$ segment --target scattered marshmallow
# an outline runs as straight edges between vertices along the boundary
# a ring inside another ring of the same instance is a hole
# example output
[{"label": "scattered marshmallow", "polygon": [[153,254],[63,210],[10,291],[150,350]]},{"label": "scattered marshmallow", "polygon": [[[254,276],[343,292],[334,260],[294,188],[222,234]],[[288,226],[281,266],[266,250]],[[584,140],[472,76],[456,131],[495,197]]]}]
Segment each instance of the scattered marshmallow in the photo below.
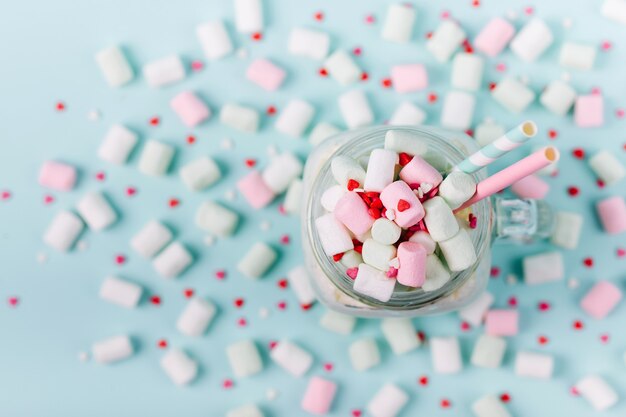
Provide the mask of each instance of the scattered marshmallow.
[{"label": "scattered marshmallow", "polygon": [[128,159],[138,140],[137,134],[131,131],[124,126],[119,124],[114,124],[107,132],[98,150],[98,157],[103,160],[118,165],[124,164]]},{"label": "scattered marshmallow", "polygon": [[472,123],[476,100],[474,96],[466,92],[458,91],[450,91],[445,96],[440,118],[440,123],[443,127],[454,130],[461,130],[463,131],[469,129]]},{"label": "scattered marshmallow", "polygon": [[461,319],[476,327],[482,323],[487,312],[493,303],[494,301],[494,296],[486,291],[479,295],[476,299],[469,304],[459,310],[458,314]]},{"label": "scattered marshmallow", "polygon": [[328,256],[332,256],[353,249],[354,247],[350,234],[343,224],[336,219],[332,212],[316,218],[315,225],[324,251]]},{"label": "scattered marshmallow", "polygon": [[390,383],[387,383],[377,391],[368,403],[367,408],[368,413],[372,415],[372,417],[396,417],[409,400],[409,396],[401,389],[395,385]]},{"label": "scattered marshmallow", "polygon": [[190,189],[194,191],[200,191],[208,187],[218,181],[221,176],[220,170],[215,161],[208,157],[204,156],[188,163],[180,169],[179,174],[184,184]]},{"label": "scattered marshmallow", "polygon": [[495,87],[491,92],[493,98],[496,101],[512,113],[521,113],[528,107],[535,98],[535,93],[525,85],[514,78],[509,77],[497,83]]},{"label": "scattered marshmallow", "polygon": [[278,256],[276,251],[265,243],[256,242],[240,260],[237,265],[237,270],[245,276],[251,278],[260,278],[267,272],[274,263]]},{"label": "scattered marshmallow", "polygon": [[434,32],[426,44],[426,48],[434,55],[435,59],[441,63],[447,62],[466,37],[465,33],[458,23],[450,19],[447,19],[442,21]]},{"label": "scattered marshmallow", "polygon": [[46,161],[40,168],[38,181],[40,186],[60,191],[69,191],[73,189],[75,185],[77,177],[77,171],[74,166],[64,163],[52,161]]},{"label": "scattered marshmallow", "polygon": [[373,267],[365,263],[359,265],[357,274],[353,288],[356,292],[373,298],[380,301],[385,302],[389,301],[393,292],[395,285],[395,279],[388,278],[384,272]]},{"label": "scattered marshmallow", "polygon": [[200,336],[204,334],[212,321],[216,313],[216,308],[213,303],[203,298],[195,297],[189,301],[180,315],[176,323],[176,327],[181,334],[188,336]]},{"label": "scattered marshmallow", "polygon": [[195,94],[190,91],[183,91],[175,96],[170,102],[170,106],[173,110],[187,127],[194,127],[200,124],[206,120],[211,116],[211,112],[207,105]]},{"label": "scattered marshmallow", "polygon": [[290,288],[293,290],[300,305],[304,306],[312,304],[316,299],[315,293],[311,284],[307,270],[304,266],[299,266],[290,270],[287,274],[287,276]]},{"label": "scattered marshmallow", "polygon": [[290,31],[288,42],[288,52],[293,55],[307,57],[316,60],[323,60],[328,54],[330,46],[330,37],[327,33],[315,30],[300,28],[295,28]]},{"label": "scattered marshmallow", "polygon": [[163,370],[173,383],[179,386],[187,385],[195,379],[198,373],[198,366],[197,362],[190,358],[186,353],[179,349],[175,348],[170,348],[166,354],[161,358],[160,365]]},{"label": "scattered marshmallow", "polygon": [[[417,126],[423,124],[427,117],[425,112],[419,107],[408,101],[403,101],[395,110],[388,122],[388,125],[395,126]],[[391,130],[387,133],[393,132]]]},{"label": "scattered marshmallow", "polygon": [[622,25],[626,25],[626,0],[604,0],[600,11],[603,17],[622,24]]},{"label": "scattered marshmallow", "polygon": [[238,378],[244,378],[258,373],[262,370],[263,366],[262,360],[256,345],[252,340],[242,340],[242,341],[231,344],[226,348],[227,357],[234,374]]},{"label": "scattered marshmallow", "polygon": [[286,213],[291,214],[296,214],[300,213],[302,204],[302,199],[304,188],[303,182],[299,179],[294,179],[296,180],[292,180],[286,192],[283,204],[283,207]]},{"label": "scattered marshmallow", "polygon": [[301,408],[306,412],[317,415],[322,415],[326,414],[330,411],[337,389],[337,384],[329,380],[316,376],[310,379],[306,390],[301,402]]},{"label": "scattered marshmallow", "polygon": [[179,275],[193,263],[193,257],[185,247],[180,242],[174,242],[169,245],[153,259],[152,264],[158,274],[165,278],[173,278]]},{"label": "scattered marshmallow", "polygon": [[[437,196],[424,202],[423,204],[425,211],[424,221],[433,240],[439,243],[452,238],[459,233],[459,226],[450,207],[447,204],[443,198]],[[461,236],[458,241],[459,244],[464,243],[463,237]],[[452,242],[457,244],[457,241]]]},{"label": "scattered marshmallow", "polygon": [[483,368],[496,368],[500,367],[506,348],[506,340],[499,337],[486,334],[483,334],[476,340],[470,361],[472,365]]},{"label": "scattered marshmallow", "polygon": [[275,91],[281,86],[286,76],[286,71],[282,68],[267,59],[255,59],[248,67],[246,73],[246,78],[250,81],[256,84],[267,91]]},{"label": "scattered marshmallow", "polygon": [[606,186],[611,185],[623,179],[626,175],[626,167],[616,158],[614,154],[606,150],[602,150],[591,157],[588,162],[591,168],[599,179],[603,181]]},{"label": "scattered marshmallow", "polygon": [[338,100],[339,108],[345,122],[349,129],[353,129],[371,125],[374,120],[374,116],[366,95],[362,90],[351,90],[339,96]]},{"label": "scattered marshmallow", "polygon": [[153,140],[149,140],[145,145],[141,154],[138,166],[139,171],[146,175],[157,176],[161,176],[166,174],[172,161],[175,151],[173,147],[169,145]]},{"label": "scattered marshmallow", "polygon": [[381,329],[384,336],[391,348],[394,354],[401,355],[412,351],[420,346],[420,340],[414,327],[412,320],[407,318],[386,318],[381,321]]},{"label": "scattered marshmallow", "polygon": [[151,62],[143,66],[143,74],[147,82],[150,87],[162,87],[180,81],[185,78],[186,72],[182,61],[178,55],[171,55]]},{"label": "scattered marshmallow", "polygon": [[227,412],[226,417],[264,417],[263,413],[257,406],[253,405],[244,405],[246,406],[241,406],[235,409],[233,409]]},{"label": "scattered marshmallow", "polygon": [[474,40],[474,47],[479,51],[490,57],[494,57],[502,51],[512,39],[515,33],[515,29],[513,25],[505,19],[498,17],[491,20],[483,27]]},{"label": "scattered marshmallow", "polygon": [[446,177],[439,186],[439,193],[438,195],[442,197],[451,209],[456,209],[473,196],[476,190],[476,183],[472,176],[461,171],[454,171],[449,174]]},{"label": "scattered marshmallow", "polygon": [[474,131],[474,137],[481,148],[491,143],[506,133],[504,128],[502,125],[498,124],[491,120],[487,120],[477,126]]},{"label": "scattered marshmallow", "polygon": [[275,128],[280,132],[289,136],[297,138],[302,136],[313,118],[315,110],[311,104],[303,100],[297,99],[291,99],[281,113],[275,124]]},{"label": "scattered marshmallow", "polygon": [[540,96],[539,101],[546,109],[559,116],[565,116],[574,104],[577,95],[575,90],[566,82],[561,80],[554,80],[545,88]]},{"label": "scattered marshmallow", "polygon": [[351,56],[345,51],[339,48],[324,61],[324,67],[330,76],[337,81],[340,85],[345,86],[353,84],[359,80],[362,72],[360,68],[356,64]]},{"label": "scattered marshmallow", "polygon": [[237,104],[226,104],[221,107],[219,118],[221,123],[236,130],[244,132],[255,133],[259,129],[260,117],[258,112],[252,108],[241,106]]},{"label": "scattered marshmallow", "polygon": [[396,65],[391,68],[390,76],[393,88],[398,93],[407,93],[419,91],[425,89],[428,85],[428,75],[425,66],[421,64],[404,64],[402,65]]},{"label": "scattered marshmallow", "polygon": [[102,284],[99,291],[99,295],[103,300],[128,308],[136,307],[140,300],[143,290],[139,285],[112,276],[105,279]]},{"label": "scattered marshmallow", "polygon": [[497,310],[489,310],[486,315],[485,320],[485,330],[488,335],[497,336],[515,336],[518,332],[519,324],[519,312],[516,310],[509,310],[499,309]]},{"label": "scattered marshmallow", "polygon": [[258,209],[265,207],[275,198],[275,194],[264,181],[260,172],[253,170],[237,182],[237,187],[239,191],[253,208]]},{"label": "scattered marshmallow", "polygon": [[235,23],[237,31],[244,34],[260,32],[262,31],[264,26],[263,9],[262,0],[234,0],[234,5]]},{"label": "scattered marshmallow", "polygon": [[123,52],[119,47],[112,46],[99,51],[95,56],[96,62],[100,68],[107,83],[112,87],[120,87],[130,82],[134,76],[132,68],[130,65]]},{"label": "scattered marshmallow", "polygon": [[319,122],[311,131],[309,137],[309,141],[312,146],[316,146],[318,145],[327,139],[339,133],[341,131],[337,127],[329,123],[325,122]]},{"label": "scattered marshmallow", "polygon": [[617,307],[623,296],[621,289],[614,284],[608,281],[599,281],[589,290],[583,298],[580,303],[581,308],[588,314],[595,319],[603,319],[612,311]]},{"label": "scattered marshmallow", "polygon": [[218,60],[227,56],[233,52],[233,45],[230,37],[223,22],[219,20],[199,24],[196,28],[196,35],[200,43],[206,57],[210,60]]},{"label": "scattered marshmallow", "polygon": [[579,127],[600,127],[604,125],[604,100],[601,94],[592,94],[588,95],[577,96],[574,108],[574,122]]},{"label": "scattered marshmallow", "polygon": [[531,256],[526,256],[523,260],[524,280],[526,284],[533,285],[545,283],[562,280],[564,276],[564,264],[562,254],[559,252],[546,252]]},{"label": "scattered marshmallow", "polygon": [[82,217],[89,228],[94,231],[100,231],[105,229],[117,221],[117,214],[102,193],[94,192],[88,192],[77,204],[77,210],[80,216]]},{"label": "scattered marshmallow", "polygon": [[583,224],[583,218],[580,214],[568,212],[559,211],[555,213],[555,224],[553,233],[551,239],[552,243],[563,248],[572,250],[577,248]]},{"label": "scattered marshmallow", "polygon": [[459,342],[456,337],[434,337],[430,339],[430,344],[431,358],[434,372],[442,374],[452,374],[460,372],[463,366]]},{"label": "scattered marshmallow", "polygon": [[385,135],[384,149],[400,153],[403,152],[412,155],[421,155],[427,152],[427,146],[413,133],[401,130],[388,130]]},{"label": "scattered marshmallow", "polygon": [[471,407],[472,411],[476,417],[511,417],[511,415],[505,407],[500,399],[494,395],[490,394],[482,397],[473,403]]},{"label": "scattered marshmallow", "polygon": [[131,248],[145,258],[152,258],[172,240],[173,236],[172,232],[166,227],[157,221],[153,220],[146,224],[131,240],[130,244]]},{"label": "scattered marshmallow", "polygon": [[554,39],[551,31],[544,21],[538,18],[533,18],[518,32],[511,42],[510,48],[518,57],[527,62],[533,62],[546,51],[548,47],[552,44]]},{"label": "scattered marshmallow", "polygon": [[373,239],[368,239],[363,242],[362,255],[364,263],[369,265],[381,271],[387,271],[389,268],[389,262],[396,257],[396,247],[392,245],[385,245],[378,242]]},{"label": "scattered marshmallow", "polygon": [[522,376],[543,379],[549,379],[552,377],[554,365],[554,356],[547,354],[521,351],[516,354],[515,361],[515,374],[518,376]]},{"label": "scattered marshmallow", "polygon": [[311,367],[313,363],[313,358],[311,354],[294,343],[284,340],[282,340],[273,347],[270,352],[270,358],[281,367],[294,376],[299,377],[303,376]]},{"label": "scattered marshmallow", "polygon": [[125,335],[120,335],[97,342],[92,345],[92,357],[96,362],[106,364],[118,362],[131,356],[134,350],[132,343],[129,337]]},{"label": "scattered marshmallow", "polygon": [[617,196],[606,198],[596,203],[596,210],[602,226],[605,232],[609,234],[619,234],[626,231],[626,202],[623,197]]},{"label": "scattered marshmallow", "polygon": [[454,58],[452,64],[451,86],[454,88],[473,92],[478,91],[481,85],[484,67],[484,60],[479,55],[471,53],[457,53]]},{"label": "scattered marshmallow", "polygon": [[327,310],[321,318],[320,321],[320,325],[324,328],[335,333],[343,335],[347,335],[351,334],[353,330],[356,323],[356,317],[348,315],[339,313],[332,310]]},{"label": "scattered marshmallow", "polygon": [[618,395],[614,389],[602,378],[596,375],[589,375],[577,382],[575,386],[577,392],[591,404],[593,408],[599,411],[602,411],[610,408],[618,402]]},{"label": "scattered marshmallow", "polygon": [[76,215],[69,211],[60,211],[54,218],[44,233],[43,240],[47,245],[59,251],[64,252],[70,250],[83,230],[84,225],[81,219]]},{"label": "scattered marshmallow", "polygon": [[391,184],[393,181],[395,173],[395,166],[398,162],[398,154],[392,151],[384,149],[375,149],[370,154],[363,188],[367,191],[371,191],[382,192],[384,188]]},{"label": "scattered marshmallow", "polygon": [[275,194],[279,194],[287,190],[291,182],[298,178],[302,173],[303,169],[303,165],[299,158],[289,152],[285,152],[275,157],[274,157],[262,172],[262,178],[264,182]]},{"label": "scattered marshmallow", "polygon": [[372,338],[364,338],[353,342],[349,347],[349,351],[348,352],[350,361],[354,370],[359,371],[364,371],[376,366],[380,363],[380,353],[376,341]]},{"label": "scattered marshmallow", "polygon": [[415,8],[411,5],[403,4],[389,4],[385,21],[382,28],[381,37],[387,41],[399,43],[405,43],[410,41],[416,16]]},{"label": "scattered marshmallow", "polygon": [[562,67],[581,70],[589,70],[593,68],[596,55],[596,47],[589,45],[571,42],[566,42],[562,45],[559,57],[559,63]]}]

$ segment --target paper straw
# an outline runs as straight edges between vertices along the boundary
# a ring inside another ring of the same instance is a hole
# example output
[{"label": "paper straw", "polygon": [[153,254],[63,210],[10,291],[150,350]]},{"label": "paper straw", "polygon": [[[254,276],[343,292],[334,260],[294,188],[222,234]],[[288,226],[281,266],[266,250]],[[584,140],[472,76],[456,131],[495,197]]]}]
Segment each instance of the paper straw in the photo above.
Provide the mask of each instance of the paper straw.
[{"label": "paper straw", "polygon": [[454,169],[462,171],[469,174],[473,173],[492,163],[498,158],[518,147],[536,135],[537,131],[537,127],[535,123],[531,121],[525,121],[491,143],[485,146],[458,164]]},{"label": "paper straw", "polygon": [[549,146],[537,151],[508,167],[478,183],[474,196],[455,211],[456,212],[472,205],[479,201],[492,195],[500,191],[518,181],[538,171],[555,162],[559,159],[559,151],[555,147]]}]

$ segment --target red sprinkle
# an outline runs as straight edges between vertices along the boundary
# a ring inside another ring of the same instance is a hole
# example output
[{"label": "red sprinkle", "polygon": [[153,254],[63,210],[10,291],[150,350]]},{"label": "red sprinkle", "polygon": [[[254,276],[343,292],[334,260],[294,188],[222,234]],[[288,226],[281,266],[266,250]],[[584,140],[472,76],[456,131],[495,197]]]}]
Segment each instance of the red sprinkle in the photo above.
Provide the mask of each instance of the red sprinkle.
[{"label": "red sprinkle", "polygon": [[427,376],[422,376],[418,379],[418,383],[423,386],[429,385],[428,384],[429,380]]},{"label": "red sprinkle", "polygon": [[257,33],[253,33],[251,37],[253,41],[258,41],[262,40],[263,34],[259,32],[255,32]]},{"label": "red sprinkle", "polygon": [[328,75],[328,73],[326,69],[325,68],[321,68],[318,70],[318,74],[323,77],[327,77]]},{"label": "red sprinkle", "polygon": [[588,257],[583,260],[584,267],[585,265],[588,269],[589,268],[593,267],[594,262],[592,258],[590,257]]},{"label": "red sprinkle", "polygon": [[374,198],[370,204],[371,209],[372,208],[381,210],[383,208],[383,204],[381,199],[379,198]]},{"label": "red sprinkle", "polygon": [[234,300],[234,304],[236,308],[240,308],[244,305],[244,301],[245,302],[243,298],[237,298]]},{"label": "red sprinkle", "polygon": [[150,297],[150,302],[154,305],[160,305],[161,303],[161,299],[158,295],[154,295]]},{"label": "red sprinkle", "polygon": [[267,107],[266,112],[269,115],[274,115],[277,111],[276,107],[271,105]]},{"label": "red sprinkle", "polygon": [[399,154],[399,162],[400,166],[404,166],[408,164],[413,158],[412,156],[406,153],[403,152]]},{"label": "red sprinkle", "polygon": [[550,303],[546,301],[542,301],[538,303],[538,309],[543,312],[548,311],[550,308]]},{"label": "red sprinkle", "polygon": [[398,269],[397,269],[394,267],[390,267],[388,271],[386,272],[386,276],[389,278],[393,278],[397,277],[398,273]]},{"label": "red sprinkle", "polygon": [[544,345],[548,344],[549,340],[548,336],[540,335],[537,340],[540,345]]},{"label": "red sprinkle", "polygon": [[441,407],[445,409],[446,408],[450,408],[452,404],[451,404],[450,400],[443,398],[440,403]]},{"label": "red sprinkle", "polygon": [[427,97],[428,102],[431,104],[435,103],[438,99],[438,97],[436,93],[429,93]]},{"label": "red sprinkle", "polygon": [[356,279],[358,272],[358,267],[352,267],[354,268],[350,268],[346,269],[346,275],[352,279]]},{"label": "red sprinkle", "polygon": [[571,197],[575,197],[578,196],[578,195],[580,191],[579,191],[578,187],[574,186],[570,186],[572,187],[568,187],[567,191],[568,193]]},{"label": "red sprinkle", "polygon": [[278,287],[282,289],[286,289],[288,286],[288,280],[283,278],[284,279],[280,279],[277,283]]},{"label": "red sprinkle", "polygon": [[577,320],[573,322],[573,328],[576,330],[582,330],[584,327],[583,321]]},{"label": "red sprinkle", "polygon": [[345,253],[340,253],[333,255],[333,261],[336,262],[340,261],[342,258],[344,254]]},{"label": "red sprinkle", "polygon": [[196,137],[192,135],[188,135],[190,136],[187,136],[186,141],[188,145],[194,144],[196,141]]},{"label": "red sprinkle", "polygon": [[57,111],[64,111],[66,108],[65,104],[63,102],[59,101],[60,102],[57,102],[55,107]]},{"label": "red sprinkle", "polygon": [[508,393],[504,393],[500,395],[500,400],[504,403],[509,403],[511,400],[511,398],[509,394]]},{"label": "red sprinkle", "polygon": [[572,154],[576,159],[580,159],[581,160],[585,157],[585,153],[583,149],[579,148],[575,148],[574,150],[573,148]]},{"label": "red sprinkle", "polygon": [[181,201],[176,198],[171,198],[168,202],[168,204],[170,208],[174,208],[180,205]]},{"label": "red sprinkle", "polygon": [[167,348],[168,345],[167,340],[163,339],[159,339],[157,343],[157,347],[162,349]]},{"label": "red sprinkle", "polygon": [[409,202],[403,199],[400,199],[397,204],[397,209],[399,212],[403,212],[409,209],[411,206]]},{"label": "red sprinkle", "polygon": [[360,184],[359,182],[353,179],[349,179],[347,183],[347,187],[348,191],[352,191],[357,188],[359,188]]},{"label": "red sprinkle", "polygon": [[379,219],[381,217],[381,213],[380,210],[373,208],[369,208],[368,211],[369,215],[375,219]]},{"label": "red sprinkle", "polygon": [[367,81],[369,78],[369,76],[367,72],[364,71],[362,72],[360,77],[361,81]]},{"label": "red sprinkle", "polygon": [[548,135],[549,139],[556,139],[558,135],[558,133],[557,131],[553,129],[549,129],[548,131]]},{"label": "red sprinkle", "polygon": [[471,229],[475,229],[477,226],[477,217],[472,213],[470,213],[468,218],[469,226]]},{"label": "red sprinkle", "polygon": [[153,126],[158,126],[160,123],[160,118],[155,116],[156,117],[152,117],[149,121],[149,124]]},{"label": "red sprinkle", "polygon": [[314,19],[321,22],[324,18],[324,14],[322,12],[318,12],[314,15]]},{"label": "red sprinkle", "polygon": [[392,82],[390,78],[383,78],[385,79],[381,80],[381,85],[382,83],[383,88],[390,88],[392,86]]},{"label": "red sprinkle", "polygon": [[189,288],[187,289],[185,289],[183,293],[186,298],[192,298],[195,292],[193,289]]}]

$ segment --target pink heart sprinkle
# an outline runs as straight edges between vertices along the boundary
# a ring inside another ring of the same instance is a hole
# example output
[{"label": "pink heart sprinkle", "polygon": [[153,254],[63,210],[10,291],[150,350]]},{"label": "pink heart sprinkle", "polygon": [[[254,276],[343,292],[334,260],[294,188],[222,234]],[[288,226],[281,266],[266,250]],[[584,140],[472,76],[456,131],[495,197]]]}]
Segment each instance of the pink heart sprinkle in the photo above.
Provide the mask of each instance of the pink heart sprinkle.
[{"label": "pink heart sprinkle", "polygon": [[135,195],[137,191],[136,188],[132,187],[127,187],[126,192],[127,195],[129,196],[133,196]]},{"label": "pink heart sprinkle", "polygon": [[223,270],[219,270],[215,272],[215,274],[216,278],[221,280],[225,278],[226,276],[226,272]]},{"label": "pink heart sprinkle", "polygon": [[605,51],[607,51],[611,49],[612,45],[613,44],[609,41],[603,41],[601,44],[601,49]]},{"label": "pink heart sprinkle", "polygon": [[602,334],[600,337],[601,342],[606,344],[607,343],[609,342],[609,335],[607,334]]},{"label": "pink heart sprinkle", "polygon": [[619,259],[620,258],[626,257],[626,249],[622,248],[618,248],[616,252],[616,253]]},{"label": "pink heart sprinkle", "polygon": [[602,93],[601,89],[598,87],[593,87],[591,90],[591,94],[596,95],[598,95]]},{"label": "pink heart sprinkle", "polygon": [[502,63],[500,63],[496,65],[496,71],[501,72],[505,72],[506,70],[506,64]]},{"label": "pink heart sprinkle", "polygon": [[353,54],[356,56],[360,56],[362,53],[362,49],[359,47],[357,47],[353,49]]},{"label": "pink heart sprinkle", "polygon": [[617,118],[624,118],[626,115],[626,110],[622,108],[618,108],[615,112]]},{"label": "pink heart sprinkle", "polygon": [[509,306],[513,307],[517,306],[518,302],[516,297],[513,296],[509,298],[508,302]]},{"label": "pink heart sprinkle", "polygon": [[290,243],[290,239],[289,235],[283,235],[280,239],[281,244],[286,245]]},{"label": "pink heart sprinkle", "polygon": [[54,202],[54,197],[50,195],[46,195],[45,197],[44,195],[44,204],[50,204]]},{"label": "pink heart sprinkle", "polygon": [[443,12],[442,10],[441,16],[440,14],[441,19],[448,19],[450,16],[451,15],[449,11],[445,10]]},{"label": "pink heart sprinkle", "polygon": [[198,60],[195,60],[191,62],[191,67],[193,71],[200,71],[204,68],[204,64],[203,62]]},{"label": "pink heart sprinkle", "polygon": [[538,303],[538,307],[539,311],[540,311],[544,312],[549,310],[550,309],[550,305],[548,302],[544,301]]},{"label": "pink heart sprinkle", "polygon": [[13,307],[15,307],[17,306],[19,302],[19,298],[17,297],[9,297],[8,300],[9,305]]},{"label": "pink heart sprinkle", "polygon": [[376,20],[374,15],[367,15],[365,18],[365,23],[367,24],[371,24],[375,23]]},{"label": "pink heart sprinkle", "polygon": [[117,255],[115,258],[115,262],[119,265],[121,265],[125,263],[126,259],[127,258],[123,255]]},{"label": "pink heart sprinkle", "polygon": [[223,388],[228,389],[232,388],[234,384],[234,382],[230,379],[225,379],[222,384]]},{"label": "pink heart sprinkle", "polygon": [[325,363],[324,366],[324,370],[328,372],[331,372],[333,369],[333,364],[331,363]]},{"label": "pink heart sprinkle", "polygon": [[469,331],[471,327],[469,323],[464,321],[463,321],[460,326],[462,331]]},{"label": "pink heart sprinkle", "polygon": [[281,215],[286,215],[287,213],[286,208],[285,210],[284,204],[283,206],[282,204],[278,206],[278,210]]},{"label": "pink heart sprinkle", "polygon": [[352,279],[356,279],[358,272],[358,267],[352,267],[354,268],[349,268],[346,270],[346,274]]},{"label": "pink heart sprinkle", "polygon": [[97,172],[95,176],[96,180],[100,181],[104,181],[106,176],[104,172]]},{"label": "pink heart sprinkle", "polygon": [[277,306],[280,310],[285,310],[287,306],[286,302],[282,301],[278,303]]},{"label": "pink heart sprinkle", "polygon": [[241,327],[245,327],[247,324],[247,320],[244,318],[240,318],[237,322],[237,324]]},{"label": "pink heart sprinkle", "polygon": [[524,9],[524,13],[527,15],[532,15],[534,12],[534,8],[532,7],[527,7]]},{"label": "pink heart sprinkle", "polygon": [[11,193],[8,191],[2,191],[0,194],[0,198],[3,200],[9,200],[7,199],[11,198]]},{"label": "pink heart sprinkle", "polygon": [[575,396],[579,396],[580,394],[576,387],[574,386],[573,385],[570,389],[570,391],[571,395]]},{"label": "pink heart sprinkle", "polygon": [[360,417],[362,414],[361,410],[355,409],[356,410],[352,410],[352,416],[355,417]]}]

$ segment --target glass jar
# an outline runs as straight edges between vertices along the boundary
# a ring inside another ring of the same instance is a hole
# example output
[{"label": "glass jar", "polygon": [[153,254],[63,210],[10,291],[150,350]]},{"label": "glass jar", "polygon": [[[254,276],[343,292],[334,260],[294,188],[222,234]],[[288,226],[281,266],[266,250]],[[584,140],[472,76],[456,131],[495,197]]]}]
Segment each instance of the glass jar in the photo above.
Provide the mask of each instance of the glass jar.
[{"label": "glass jar", "polygon": [[[341,264],[325,254],[315,228],[315,219],[326,213],[320,202],[322,193],[336,183],[331,173],[330,164],[333,157],[341,155],[349,156],[365,165],[372,150],[384,147],[385,135],[390,129],[413,133],[423,146],[421,156],[441,172],[449,172],[451,168],[478,149],[476,142],[467,135],[431,127],[398,127],[382,126],[365,128],[338,134],[324,141],[312,152],[307,161],[304,172],[303,208],[301,221],[302,241],[305,263],[312,286],[319,300],[328,307],[341,313],[363,317],[408,317],[435,314],[456,310],[468,304],[485,289],[491,270],[491,241],[495,237],[524,242],[550,235],[552,224],[552,215],[549,207],[539,201],[525,200],[484,199],[472,206],[472,213],[478,218],[477,227],[469,231],[477,253],[477,262],[468,269],[452,274],[451,279],[441,288],[428,292],[418,288],[409,288],[397,285],[389,301],[383,302],[353,291],[353,280],[347,276]],[[484,169],[472,175],[477,183],[487,177]]]}]

